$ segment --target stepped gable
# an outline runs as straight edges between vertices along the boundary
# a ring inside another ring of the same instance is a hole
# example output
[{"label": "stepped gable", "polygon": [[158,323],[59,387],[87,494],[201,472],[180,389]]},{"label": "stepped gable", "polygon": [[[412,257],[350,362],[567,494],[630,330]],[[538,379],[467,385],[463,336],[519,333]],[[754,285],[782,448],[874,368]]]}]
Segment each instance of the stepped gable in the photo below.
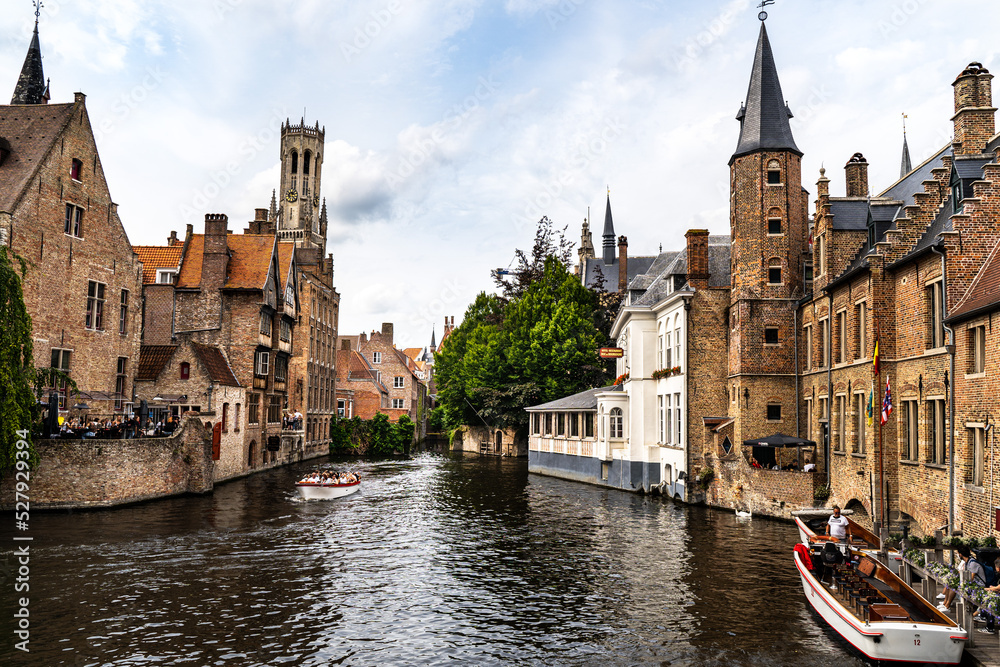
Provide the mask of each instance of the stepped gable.
[{"label": "stepped gable", "polygon": [[0,106],[0,136],[11,146],[0,170],[0,210],[13,211],[32,178],[74,115],[76,104],[55,104],[51,105],[30,105]]},{"label": "stepped gable", "polygon": [[[905,207],[914,203],[914,194],[921,190],[921,184],[932,177],[932,170],[942,166],[944,157],[953,155],[950,143],[942,148],[902,178],[891,185],[877,197],[881,199],[887,199],[901,201]],[[899,215],[904,213],[900,210]]]}]

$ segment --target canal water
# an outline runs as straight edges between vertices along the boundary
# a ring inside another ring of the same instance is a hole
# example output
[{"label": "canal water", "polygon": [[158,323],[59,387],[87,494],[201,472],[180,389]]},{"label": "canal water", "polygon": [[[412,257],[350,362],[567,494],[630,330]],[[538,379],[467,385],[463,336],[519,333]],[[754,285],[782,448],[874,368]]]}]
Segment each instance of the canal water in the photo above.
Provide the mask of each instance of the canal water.
[{"label": "canal water", "polygon": [[[411,460],[347,464],[363,473],[362,491],[342,500],[305,503],[296,499],[293,482],[317,462],[267,472],[220,486],[212,495],[165,500],[113,511],[31,514],[30,654],[12,650],[11,581],[4,582],[1,665],[526,665],[861,665],[820,624],[808,607],[790,559],[796,535],[793,525],[756,518],[746,521],[727,513],[530,475],[525,461],[425,454]],[[11,515],[4,514],[0,537],[5,550],[11,543]]]}]

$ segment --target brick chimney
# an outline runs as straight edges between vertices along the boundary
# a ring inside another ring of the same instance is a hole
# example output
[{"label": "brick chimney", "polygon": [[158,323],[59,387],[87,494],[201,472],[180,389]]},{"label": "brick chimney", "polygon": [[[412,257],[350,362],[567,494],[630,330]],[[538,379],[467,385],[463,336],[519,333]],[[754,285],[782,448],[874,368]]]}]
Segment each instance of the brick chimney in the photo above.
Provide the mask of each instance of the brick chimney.
[{"label": "brick chimney", "polygon": [[172,230],[167,240],[168,247],[173,247],[181,244],[181,242],[178,238],[176,230]]},{"label": "brick chimney", "polygon": [[953,84],[955,101],[954,132],[954,151],[956,155],[974,155],[983,153],[990,139],[995,134],[995,115],[996,109],[992,104],[991,83],[992,75],[979,62],[973,62],[961,73]]},{"label": "brick chimney", "polygon": [[868,197],[868,163],[862,154],[859,152],[854,154],[845,166],[847,187],[847,197]]},{"label": "brick chimney", "polygon": [[687,279],[690,286],[696,290],[707,289],[709,285],[709,265],[708,248],[709,230],[689,230],[685,235],[687,242]]},{"label": "brick chimney", "polygon": [[618,291],[622,292],[627,288],[628,280],[628,259],[627,250],[628,244],[626,236],[618,236],[618,252],[619,268]]},{"label": "brick chimney", "polygon": [[205,228],[201,286],[203,290],[216,290],[221,288],[225,283],[228,261],[228,217],[224,214],[205,214]]},{"label": "brick chimney", "polygon": [[351,343],[350,339],[346,338],[345,338],[341,340],[341,350],[348,351],[348,353],[351,349]]},{"label": "brick chimney", "polygon": [[391,346],[393,343],[393,330],[394,328],[392,323],[383,323],[382,325],[381,332],[382,336],[388,338],[388,342]]}]

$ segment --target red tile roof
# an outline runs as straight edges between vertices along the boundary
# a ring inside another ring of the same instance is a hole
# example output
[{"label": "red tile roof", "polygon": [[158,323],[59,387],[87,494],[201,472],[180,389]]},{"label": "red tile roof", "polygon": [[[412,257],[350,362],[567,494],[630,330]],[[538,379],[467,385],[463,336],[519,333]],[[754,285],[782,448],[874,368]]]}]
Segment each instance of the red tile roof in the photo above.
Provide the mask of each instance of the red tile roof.
[{"label": "red tile roof", "polygon": [[[266,283],[277,238],[273,235],[229,234],[227,240],[230,256],[227,269],[227,278],[223,288],[234,289],[263,289]],[[197,289],[201,287],[202,271],[204,252],[204,234],[197,234],[192,236],[176,286],[183,289]]]},{"label": "red tile roof", "polygon": [[192,346],[198,355],[202,363],[206,368],[210,377],[213,381],[223,385],[237,387],[241,386],[235,376],[230,365],[219,348],[192,342]]},{"label": "red tile roof", "polygon": [[135,380],[140,381],[156,381],[163,369],[172,356],[178,346],[162,346],[142,345],[140,349],[140,358]]},{"label": "red tile roof", "polygon": [[177,288],[192,289],[196,289],[200,288],[201,282],[201,276],[204,245],[204,235],[200,234],[192,235],[176,284]]},{"label": "red tile roof", "polygon": [[48,104],[44,105],[0,105],[0,136],[10,144],[11,152],[0,169],[0,211],[12,212],[24,191],[58,137],[73,117],[75,104]]},{"label": "red tile roof", "polygon": [[294,256],[295,246],[291,243],[278,243],[278,272],[277,281],[280,293],[283,294],[290,276],[290,267]]},{"label": "red tile roof", "polygon": [[991,307],[1000,308],[1000,242],[994,248],[971,285],[965,296],[960,300],[955,309],[948,319],[954,320],[973,315],[983,311],[991,309]]},{"label": "red tile roof", "polygon": [[180,263],[183,248],[180,244],[176,246],[132,246],[143,265],[143,284],[156,284],[157,269],[177,269]]}]

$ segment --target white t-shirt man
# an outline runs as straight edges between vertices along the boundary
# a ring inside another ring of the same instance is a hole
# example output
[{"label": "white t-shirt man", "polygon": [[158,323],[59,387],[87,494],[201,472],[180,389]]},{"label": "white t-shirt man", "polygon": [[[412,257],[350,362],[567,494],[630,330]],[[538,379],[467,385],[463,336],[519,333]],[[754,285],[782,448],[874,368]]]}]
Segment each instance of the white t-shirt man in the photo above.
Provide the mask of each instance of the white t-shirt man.
[{"label": "white t-shirt man", "polygon": [[808,463],[804,466],[803,471],[806,472],[813,472],[817,469],[815,463]]},{"label": "white t-shirt man", "polygon": [[831,515],[828,521],[830,536],[840,540],[846,539],[847,535],[847,529],[849,525],[847,518],[837,513]]}]

